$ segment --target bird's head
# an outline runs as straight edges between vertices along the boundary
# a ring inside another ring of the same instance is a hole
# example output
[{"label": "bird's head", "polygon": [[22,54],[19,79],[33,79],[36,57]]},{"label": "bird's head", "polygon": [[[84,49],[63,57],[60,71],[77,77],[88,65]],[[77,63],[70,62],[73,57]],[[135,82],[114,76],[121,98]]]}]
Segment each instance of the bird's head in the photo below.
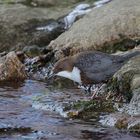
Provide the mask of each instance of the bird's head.
[{"label": "bird's head", "polygon": [[75,67],[74,63],[75,65],[75,61],[76,57],[74,56],[72,57],[67,57],[62,59],[57,62],[56,63],[54,66],[53,70],[52,71],[52,76],[59,76],[67,78],[74,81],[78,83],[81,83],[80,70],[76,67]]},{"label": "bird's head", "polygon": [[73,63],[71,59],[69,58],[71,57],[67,57],[62,59],[61,59],[57,62],[56,63],[54,66],[53,70],[52,68],[51,76],[55,76],[55,75],[64,77],[69,78],[71,71],[72,73],[73,67]]}]

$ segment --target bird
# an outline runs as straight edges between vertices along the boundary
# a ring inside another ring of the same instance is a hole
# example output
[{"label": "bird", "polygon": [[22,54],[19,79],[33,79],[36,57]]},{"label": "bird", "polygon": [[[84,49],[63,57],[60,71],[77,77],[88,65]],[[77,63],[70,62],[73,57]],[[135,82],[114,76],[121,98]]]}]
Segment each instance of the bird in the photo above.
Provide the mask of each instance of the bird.
[{"label": "bird", "polygon": [[106,53],[99,51],[84,51],[72,56],[68,56],[61,59],[56,62],[52,71],[52,75],[64,77],[69,79],[72,80],[80,85],[90,85],[102,83],[106,83],[114,74],[116,72],[131,58],[137,55],[140,55],[140,51],[130,51],[130,52],[123,55],[115,55]]}]

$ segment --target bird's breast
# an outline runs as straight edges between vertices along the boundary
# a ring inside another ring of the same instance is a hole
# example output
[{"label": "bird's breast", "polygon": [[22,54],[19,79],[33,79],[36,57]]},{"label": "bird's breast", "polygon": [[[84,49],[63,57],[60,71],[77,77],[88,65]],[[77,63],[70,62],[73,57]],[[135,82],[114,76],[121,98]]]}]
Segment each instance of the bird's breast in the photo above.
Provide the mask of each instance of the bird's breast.
[{"label": "bird's breast", "polygon": [[56,75],[59,76],[67,78],[76,82],[80,84],[82,83],[81,78],[80,71],[77,67],[73,67],[73,70],[71,72],[66,70],[58,72]]},{"label": "bird's breast", "polygon": [[82,83],[81,78],[81,73],[80,69],[76,68],[78,67],[73,67],[72,74],[71,72],[71,76],[73,80],[73,81],[78,82],[80,85]]}]

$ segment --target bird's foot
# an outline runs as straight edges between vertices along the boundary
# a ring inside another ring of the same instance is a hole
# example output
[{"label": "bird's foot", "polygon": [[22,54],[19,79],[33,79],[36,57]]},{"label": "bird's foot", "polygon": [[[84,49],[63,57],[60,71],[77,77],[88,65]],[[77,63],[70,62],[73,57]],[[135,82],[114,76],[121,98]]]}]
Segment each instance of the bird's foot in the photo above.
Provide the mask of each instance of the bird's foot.
[{"label": "bird's foot", "polygon": [[87,85],[79,85],[78,87],[82,89],[84,89],[86,95],[87,94],[92,94],[92,96],[88,97],[88,99],[92,99],[90,100],[95,99],[99,99],[103,98],[99,96],[103,94],[105,90],[106,84],[102,83],[101,84]]},{"label": "bird's foot", "polygon": [[78,88],[83,89],[85,92],[85,94],[91,94],[91,87],[93,86],[89,85],[79,85]]}]

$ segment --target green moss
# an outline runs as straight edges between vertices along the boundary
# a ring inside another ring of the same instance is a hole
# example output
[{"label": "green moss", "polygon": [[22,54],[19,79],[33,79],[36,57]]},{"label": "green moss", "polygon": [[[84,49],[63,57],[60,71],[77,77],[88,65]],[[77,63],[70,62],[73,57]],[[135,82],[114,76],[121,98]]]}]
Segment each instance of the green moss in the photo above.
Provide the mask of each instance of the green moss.
[{"label": "green moss", "polygon": [[74,112],[72,115],[72,113],[68,116],[75,118],[89,119],[90,118],[96,118],[98,117],[100,113],[104,112],[111,113],[109,112],[113,112],[115,111],[113,107],[113,105],[111,101],[95,100],[92,100],[88,101],[79,101],[75,103],[71,106],[71,109],[76,110],[75,113],[77,110],[78,114],[77,112],[76,116]]},{"label": "green moss", "polygon": [[134,75],[134,71],[129,71],[127,72],[123,74],[122,73],[120,77],[119,75],[119,79],[118,77],[114,77],[109,81],[107,85],[108,89],[108,93],[110,90],[113,94],[114,93],[122,94],[128,102],[129,102],[132,97],[131,84],[130,86],[131,82],[131,81]]},{"label": "green moss", "polygon": [[85,110],[91,111],[102,112],[113,112],[114,110],[113,106],[111,105],[113,105],[111,101],[96,100],[91,100],[89,101],[80,101],[73,105],[73,108],[76,109],[81,109],[81,108]]}]

